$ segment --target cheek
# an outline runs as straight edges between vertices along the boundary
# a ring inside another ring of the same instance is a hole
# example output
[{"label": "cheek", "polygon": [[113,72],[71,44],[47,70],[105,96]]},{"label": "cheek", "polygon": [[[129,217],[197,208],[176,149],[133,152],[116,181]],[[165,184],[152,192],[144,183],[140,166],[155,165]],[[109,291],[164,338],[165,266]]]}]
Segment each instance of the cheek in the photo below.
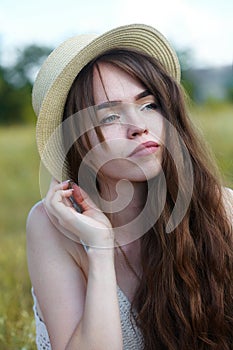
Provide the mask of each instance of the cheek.
[{"label": "cheek", "polygon": [[155,118],[152,118],[147,120],[147,127],[151,136],[157,140],[161,141],[162,145],[164,142],[165,138],[165,134],[164,119],[161,114]]},{"label": "cheek", "polygon": [[[125,138],[126,132],[125,128],[121,125],[119,124],[115,124],[113,125],[109,125],[105,127],[101,127],[99,136],[95,130],[91,130],[86,133],[88,139],[90,143],[91,148],[93,148],[102,143],[104,144],[118,139]],[[82,136],[82,141],[85,147],[87,147],[87,143],[84,136]]]},{"label": "cheek", "polygon": [[119,123],[118,125],[117,123],[115,124],[109,125],[105,127],[102,127],[101,129],[103,136],[106,141],[111,140],[118,139],[116,138],[121,138],[125,137],[126,133],[126,129],[125,126]]},{"label": "cheek", "polygon": [[100,169],[106,165],[106,169],[113,169],[116,164],[118,159],[122,157],[122,151],[121,144],[122,146],[122,141],[118,139],[109,139],[108,136],[110,135],[105,135],[105,140],[102,142],[100,142],[95,132],[93,135],[89,135],[89,139],[91,143],[91,149],[89,146],[87,152],[83,160],[90,167],[97,173]]},{"label": "cheek", "polygon": [[99,144],[101,143],[101,141],[99,137],[93,127],[92,128],[92,129],[87,132],[83,135],[81,137],[82,142],[84,146],[87,150],[91,149],[95,147]]}]

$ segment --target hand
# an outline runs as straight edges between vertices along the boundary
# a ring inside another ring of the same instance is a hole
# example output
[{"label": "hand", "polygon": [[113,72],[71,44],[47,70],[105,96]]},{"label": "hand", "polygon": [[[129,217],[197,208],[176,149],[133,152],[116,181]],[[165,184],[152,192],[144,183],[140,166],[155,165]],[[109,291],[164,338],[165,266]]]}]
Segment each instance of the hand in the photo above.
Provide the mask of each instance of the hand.
[{"label": "hand", "polygon": [[[94,247],[114,247],[114,240],[112,227],[110,222],[104,213],[97,207],[86,193],[77,185],[73,185],[73,189],[69,189],[69,182],[67,181],[60,183],[54,179],[53,179],[44,201],[45,207],[49,216],[62,233],[69,237],[72,236],[83,241],[86,245]],[[82,213],[78,213],[73,207],[69,199],[72,194],[75,200],[82,209]]]}]

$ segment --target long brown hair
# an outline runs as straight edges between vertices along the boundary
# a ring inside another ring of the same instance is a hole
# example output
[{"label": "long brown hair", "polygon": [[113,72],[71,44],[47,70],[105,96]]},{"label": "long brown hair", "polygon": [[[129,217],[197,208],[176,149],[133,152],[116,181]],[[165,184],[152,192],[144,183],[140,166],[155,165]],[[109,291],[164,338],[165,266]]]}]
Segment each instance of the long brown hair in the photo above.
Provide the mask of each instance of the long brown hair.
[{"label": "long brown hair", "polygon": [[[94,105],[93,94],[93,68],[97,66],[99,62],[108,62],[122,69],[141,81],[144,86],[155,96],[162,114],[176,129],[187,147],[192,163],[194,182],[191,200],[184,218],[171,233],[167,234],[165,229],[174,207],[179,189],[181,185],[184,198],[189,183],[184,166],[181,179],[177,176],[176,166],[169,153],[164,150],[162,166],[166,178],[167,192],[165,205],[161,214],[151,230],[144,235],[141,240],[141,261],[143,272],[142,277],[131,307],[137,310],[137,323],[143,333],[146,350],[164,349],[173,350],[204,350],[208,349],[223,350],[229,350],[233,348],[233,238],[232,227],[226,212],[221,182],[213,161],[209,156],[205,146],[195,129],[186,111],[184,94],[181,87],[165,70],[157,60],[146,55],[130,49],[117,49],[106,52],[87,65],[76,78],[68,96],[64,112],[64,120],[76,112],[88,106]],[[80,150],[84,147],[79,139],[71,148],[67,157],[70,167],[70,178],[77,179],[79,167],[83,155]],[[155,201],[159,196],[160,180],[159,175],[156,180],[155,193]],[[170,136],[167,140],[171,148],[174,143],[174,139]]]}]

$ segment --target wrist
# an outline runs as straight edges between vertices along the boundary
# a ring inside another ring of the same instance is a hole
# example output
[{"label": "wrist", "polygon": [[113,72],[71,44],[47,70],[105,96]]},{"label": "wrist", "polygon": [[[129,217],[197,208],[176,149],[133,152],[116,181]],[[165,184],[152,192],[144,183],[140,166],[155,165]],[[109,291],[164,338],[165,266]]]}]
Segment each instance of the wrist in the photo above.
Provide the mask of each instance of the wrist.
[{"label": "wrist", "polygon": [[88,253],[93,250],[96,251],[100,251],[98,252],[104,251],[102,252],[110,251],[114,251],[115,243],[114,239],[111,238],[104,242],[104,244],[98,245],[89,245],[85,243],[82,239],[80,239],[80,243],[81,243],[83,247],[87,254]]},{"label": "wrist", "polygon": [[106,279],[108,280],[110,275],[111,276],[115,276],[115,270],[114,253],[114,249],[110,249],[96,248],[90,247],[87,254],[88,258],[89,266],[89,274],[88,272],[89,277],[87,278],[93,277],[98,280],[101,280],[102,282]]},{"label": "wrist", "polygon": [[91,266],[93,262],[94,267],[95,266],[99,265],[105,267],[105,265],[110,265],[114,264],[114,247],[111,248],[89,247],[87,253],[88,258],[90,266]]}]

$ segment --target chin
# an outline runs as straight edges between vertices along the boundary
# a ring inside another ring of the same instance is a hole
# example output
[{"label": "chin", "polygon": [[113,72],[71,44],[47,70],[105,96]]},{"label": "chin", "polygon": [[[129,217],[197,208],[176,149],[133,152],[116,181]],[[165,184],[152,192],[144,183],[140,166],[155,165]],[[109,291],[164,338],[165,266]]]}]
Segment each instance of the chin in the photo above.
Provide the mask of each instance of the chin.
[{"label": "chin", "polygon": [[157,164],[152,168],[145,167],[147,168],[145,168],[137,166],[131,167],[108,167],[102,167],[101,171],[99,173],[105,181],[119,181],[123,179],[133,182],[146,182],[150,180],[155,178],[161,173],[162,169],[161,165]]}]

